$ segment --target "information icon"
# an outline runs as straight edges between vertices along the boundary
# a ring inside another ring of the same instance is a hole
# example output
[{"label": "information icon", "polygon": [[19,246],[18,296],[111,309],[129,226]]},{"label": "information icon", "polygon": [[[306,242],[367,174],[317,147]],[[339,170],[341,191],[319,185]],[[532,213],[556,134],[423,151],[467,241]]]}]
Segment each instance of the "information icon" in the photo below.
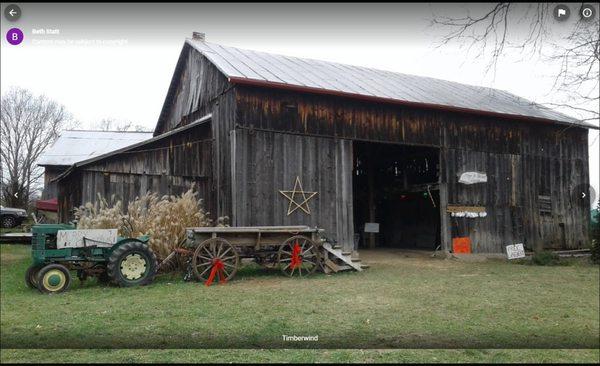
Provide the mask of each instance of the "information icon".
[{"label": "information icon", "polygon": [[595,14],[595,9],[592,5],[588,4],[583,4],[580,10],[580,15],[582,20],[586,21],[591,20],[594,18]]},{"label": "information icon", "polygon": [[18,28],[12,28],[7,32],[6,37],[7,41],[12,45],[18,45],[23,41],[24,37],[23,32]]}]

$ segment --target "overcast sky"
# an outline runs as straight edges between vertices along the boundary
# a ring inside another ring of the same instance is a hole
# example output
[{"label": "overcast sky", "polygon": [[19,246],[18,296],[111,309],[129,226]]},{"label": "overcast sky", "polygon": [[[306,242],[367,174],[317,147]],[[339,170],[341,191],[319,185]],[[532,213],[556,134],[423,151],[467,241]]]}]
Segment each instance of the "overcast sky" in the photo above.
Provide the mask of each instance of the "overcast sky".
[{"label": "overcast sky", "polygon": [[[433,13],[453,15],[481,12],[490,5],[400,4],[77,4],[18,4],[22,10],[22,17],[16,22],[8,22],[2,17],[1,86],[2,94],[11,86],[20,86],[45,95],[64,105],[80,123],[79,128],[91,128],[103,118],[112,118],[154,128],[178,57],[185,38],[195,31],[205,32],[208,41],[236,47],[339,62],[444,79],[464,83],[502,89],[537,102],[561,102],[564,96],[551,91],[557,67],[533,56],[514,52],[499,62],[496,73],[486,72],[487,59],[466,55],[466,50],[454,44],[439,48],[435,48],[445,30],[429,26]],[[598,131],[590,131],[590,181],[599,192]],[[571,4],[571,19],[551,26],[548,45],[564,36],[578,16],[577,4]],[[5,38],[6,32],[13,27],[21,28],[26,38],[19,46],[9,45]],[[513,32],[525,32],[528,22],[516,22]],[[33,34],[41,29],[58,30],[59,34]]]}]

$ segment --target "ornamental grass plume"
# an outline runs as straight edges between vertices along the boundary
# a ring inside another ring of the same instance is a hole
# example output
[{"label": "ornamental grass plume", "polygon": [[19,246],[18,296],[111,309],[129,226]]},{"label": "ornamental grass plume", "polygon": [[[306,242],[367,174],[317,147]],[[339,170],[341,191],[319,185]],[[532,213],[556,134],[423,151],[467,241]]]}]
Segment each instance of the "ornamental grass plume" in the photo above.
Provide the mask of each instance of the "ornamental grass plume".
[{"label": "ornamental grass plume", "polygon": [[169,255],[173,249],[181,245],[186,239],[186,227],[193,227],[211,226],[212,222],[208,213],[203,209],[203,200],[198,198],[192,187],[186,192],[179,196],[173,195],[167,195],[160,197],[155,193],[149,192],[129,203],[126,212],[123,212],[123,206],[121,201],[115,201],[113,196],[110,203],[98,193],[98,200],[94,203],[89,202],[75,210],[77,229],[118,228],[120,236],[135,237],[142,235],[150,235],[149,245],[160,261]]}]

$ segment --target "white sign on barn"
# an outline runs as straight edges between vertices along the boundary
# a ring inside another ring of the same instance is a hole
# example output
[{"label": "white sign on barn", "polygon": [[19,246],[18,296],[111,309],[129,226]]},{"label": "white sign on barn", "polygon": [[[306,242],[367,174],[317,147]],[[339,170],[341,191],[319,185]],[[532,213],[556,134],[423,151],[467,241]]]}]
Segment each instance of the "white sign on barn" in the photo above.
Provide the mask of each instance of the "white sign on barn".
[{"label": "white sign on barn", "polygon": [[507,245],[506,247],[507,255],[508,259],[513,259],[524,258],[525,254],[524,247],[522,243],[518,243],[518,244],[511,245]]},{"label": "white sign on barn", "polygon": [[480,172],[465,172],[461,174],[460,174],[458,182],[464,184],[470,185],[471,184],[479,183],[483,183],[487,182],[487,177],[486,173]]},{"label": "white sign on barn", "polygon": [[379,223],[365,223],[364,232],[369,233],[379,233]]},{"label": "white sign on barn", "polygon": [[[80,248],[86,246],[111,247],[117,240],[117,229],[88,229],[84,230],[59,230],[57,234],[57,249],[72,248]],[[87,245],[84,242],[84,238],[89,239]]]}]

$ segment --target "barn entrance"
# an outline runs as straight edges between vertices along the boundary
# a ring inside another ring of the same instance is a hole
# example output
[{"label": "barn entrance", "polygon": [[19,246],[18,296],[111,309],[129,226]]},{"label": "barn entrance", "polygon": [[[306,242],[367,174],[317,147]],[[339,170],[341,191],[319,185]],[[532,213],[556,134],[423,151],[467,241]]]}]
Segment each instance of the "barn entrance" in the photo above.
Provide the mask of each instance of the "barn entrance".
[{"label": "barn entrance", "polygon": [[428,147],[366,142],[354,142],[353,198],[355,237],[359,248],[372,248],[379,247],[433,250],[440,244],[439,173],[439,149]]}]

